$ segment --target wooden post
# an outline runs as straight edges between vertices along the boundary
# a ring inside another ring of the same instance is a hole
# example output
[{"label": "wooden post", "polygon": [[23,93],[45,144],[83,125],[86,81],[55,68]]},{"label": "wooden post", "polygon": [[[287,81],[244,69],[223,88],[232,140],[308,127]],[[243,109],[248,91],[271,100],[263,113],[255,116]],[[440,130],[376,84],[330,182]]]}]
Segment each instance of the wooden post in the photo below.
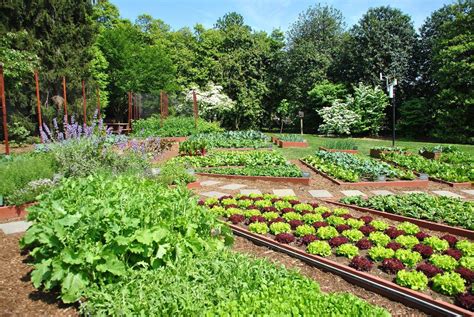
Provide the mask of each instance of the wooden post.
[{"label": "wooden post", "polygon": [[85,91],[85,82],[86,81],[82,80],[82,86],[83,104],[83,125],[86,126],[87,124],[87,101]]},{"label": "wooden post", "polygon": [[65,122],[67,125],[68,121],[68,114],[67,101],[67,97],[66,80],[64,75],[63,77],[63,81],[62,82],[63,86],[63,90],[64,108]]},{"label": "wooden post", "polygon": [[[40,97],[39,78],[38,71],[36,70],[34,74],[36,86],[36,90],[37,108],[37,113],[38,119],[39,131],[41,132],[42,128],[42,121],[41,104]],[[42,134],[40,133],[40,138],[42,144],[44,142]]]},{"label": "wooden post", "polygon": [[194,108],[195,124],[195,128],[197,128],[198,124],[198,110],[197,99],[195,91],[193,89],[193,98]]},{"label": "wooden post", "polygon": [[128,126],[129,132],[131,132],[131,128],[132,112],[132,93],[130,90],[128,93]]},{"label": "wooden post", "polygon": [[10,152],[8,137],[7,113],[4,82],[4,76],[3,65],[4,64],[0,63],[0,91],[2,107],[3,123],[4,138],[5,150],[5,154],[9,156]]},{"label": "wooden post", "polygon": [[99,88],[96,89],[97,101],[97,108],[98,118],[100,121],[101,116],[100,101],[100,93]]}]

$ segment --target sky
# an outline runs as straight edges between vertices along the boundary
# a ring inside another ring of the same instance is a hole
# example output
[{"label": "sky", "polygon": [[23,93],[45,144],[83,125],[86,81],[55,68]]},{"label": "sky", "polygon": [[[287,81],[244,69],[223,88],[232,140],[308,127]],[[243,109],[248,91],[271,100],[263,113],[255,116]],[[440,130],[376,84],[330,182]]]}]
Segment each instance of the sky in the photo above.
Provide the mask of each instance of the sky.
[{"label": "sky", "polygon": [[[122,16],[134,21],[137,16],[143,13],[149,14],[155,18],[159,18],[176,30],[186,26],[192,27],[199,22],[209,28],[213,26],[218,18],[228,12],[235,11],[243,15],[246,23],[256,30],[261,30],[270,32],[277,27],[286,32],[293,22],[297,20],[299,14],[319,2],[306,0],[111,0],[119,9]],[[431,13],[444,5],[453,2],[448,0],[329,0],[320,3],[331,5],[340,10],[345,18],[346,25],[349,27],[356,23],[369,8],[386,5],[398,8],[411,16],[417,30]]]}]

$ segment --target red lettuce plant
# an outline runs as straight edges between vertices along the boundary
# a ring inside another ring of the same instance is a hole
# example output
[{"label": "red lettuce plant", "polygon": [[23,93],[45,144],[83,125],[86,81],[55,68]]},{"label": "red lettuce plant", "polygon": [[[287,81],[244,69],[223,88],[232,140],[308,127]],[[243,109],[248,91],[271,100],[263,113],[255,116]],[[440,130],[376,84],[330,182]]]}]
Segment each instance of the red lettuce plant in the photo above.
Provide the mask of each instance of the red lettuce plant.
[{"label": "red lettuce plant", "polygon": [[252,201],[257,201],[264,200],[264,198],[262,197],[254,197],[250,199],[254,200]]},{"label": "red lettuce plant", "polygon": [[281,201],[281,199],[279,198],[272,198],[271,200],[272,204],[274,204],[279,201]]},{"label": "red lettuce plant", "polygon": [[346,230],[348,230],[352,228],[348,225],[343,224],[341,225],[336,226],[337,231],[340,233]]},{"label": "red lettuce plant", "polygon": [[311,202],[313,203],[308,203],[314,208],[320,207],[319,206],[319,204],[315,202]]},{"label": "red lettuce plant", "polygon": [[295,237],[290,233],[281,233],[276,235],[275,240],[281,243],[289,244],[290,243],[295,241]]},{"label": "red lettuce plant", "polygon": [[198,203],[198,205],[202,206],[205,205],[205,201],[203,200],[199,200]]},{"label": "red lettuce plant", "polygon": [[474,311],[474,296],[472,293],[468,292],[465,292],[467,293],[457,295],[456,300],[456,304],[468,310],[473,311]]},{"label": "red lettuce plant", "polygon": [[373,243],[369,240],[366,238],[361,238],[356,244],[357,247],[362,250],[366,250],[370,249],[373,245]]},{"label": "red lettuce plant", "polygon": [[289,200],[288,202],[292,205],[296,205],[302,203],[298,200]]},{"label": "red lettuce plant", "polygon": [[413,251],[415,251],[421,254],[423,258],[428,258],[433,254],[433,250],[430,246],[422,244],[418,244],[413,247]]},{"label": "red lettuce plant", "polygon": [[290,221],[289,222],[289,223],[292,229],[294,230],[299,226],[304,225],[304,222],[300,220],[292,220]]},{"label": "red lettuce plant", "polygon": [[283,208],[281,211],[282,215],[283,214],[290,212],[295,212],[295,209],[291,208]]},{"label": "red lettuce plant", "polygon": [[217,199],[220,201],[223,201],[225,199],[230,199],[234,197],[230,195],[225,195]]},{"label": "red lettuce plant", "polygon": [[249,223],[262,222],[266,222],[266,220],[263,216],[258,215],[250,217],[249,222]]},{"label": "red lettuce plant", "polygon": [[333,247],[337,247],[341,245],[349,242],[349,239],[345,237],[341,236],[336,237],[332,238],[328,241],[332,248]]},{"label": "red lettuce plant", "polygon": [[377,230],[372,226],[370,225],[366,225],[359,228],[359,229],[363,234],[367,236],[371,233]]},{"label": "red lettuce plant", "polygon": [[233,224],[237,224],[245,221],[245,216],[244,216],[240,214],[234,214],[232,215],[228,218]]},{"label": "red lettuce plant", "polygon": [[462,256],[462,252],[460,250],[454,249],[448,249],[443,253],[450,256],[457,260],[459,260]]},{"label": "red lettuce plant", "polygon": [[416,270],[419,271],[423,272],[426,276],[430,278],[435,276],[435,275],[443,273],[443,271],[437,267],[431,264],[427,263],[422,263],[417,266]]},{"label": "red lettuce plant", "polygon": [[441,239],[443,239],[447,241],[452,248],[455,247],[455,246],[458,241],[458,240],[455,236],[447,234],[441,237]]},{"label": "red lettuce plant", "polygon": [[348,220],[346,219],[353,218],[353,216],[349,214],[344,214],[340,216],[342,218]]},{"label": "red lettuce plant", "polygon": [[432,235],[430,235],[426,233],[421,231],[417,233],[416,232],[415,237],[419,239],[418,240],[422,241],[426,238],[430,237]]},{"label": "red lettuce plant", "polygon": [[325,218],[327,218],[331,216],[332,214],[332,212],[324,212],[323,214],[322,212],[322,217]]},{"label": "red lettuce plant", "polygon": [[355,256],[351,261],[349,265],[351,267],[355,268],[356,270],[363,271],[368,271],[372,268],[373,264],[374,263],[367,258],[362,256]]},{"label": "red lettuce plant", "polygon": [[402,245],[396,242],[392,242],[394,241],[390,242],[386,245],[386,248],[389,248],[393,250],[394,251],[396,251],[402,247]]},{"label": "red lettuce plant", "polygon": [[285,222],[285,219],[281,217],[278,217],[274,219],[270,221],[269,220],[269,225],[273,224],[271,223],[281,222]]},{"label": "red lettuce plant", "polygon": [[239,208],[239,206],[235,204],[228,204],[230,205],[225,205],[224,207],[225,209],[234,208]]},{"label": "red lettuce plant", "polygon": [[385,230],[385,232],[389,237],[393,239],[397,238],[397,237],[405,234],[405,231],[403,230],[399,230],[396,228],[392,226]]},{"label": "red lettuce plant", "polygon": [[315,235],[311,234],[310,235],[306,235],[301,238],[301,243],[305,245],[307,245],[314,241],[318,240],[318,239]]},{"label": "red lettuce plant", "polygon": [[248,210],[254,209],[258,209],[258,207],[254,205],[251,205],[246,208]]},{"label": "red lettuce plant", "polygon": [[465,279],[468,283],[472,283],[474,280],[474,271],[471,270],[467,268],[463,267],[460,267],[456,269],[455,272],[459,273],[463,279]]},{"label": "red lettuce plant", "polygon": [[398,259],[394,258],[389,258],[391,259],[384,259],[382,262],[382,270],[390,274],[395,274],[399,271],[405,269],[405,265]]},{"label": "red lettuce plant", "polygon": [[324,227],[328,226],[328,223],[321,221],[313,223],[313,227],[316,229],[321,228],[319,227]]},{"label": "red lettuce plant", "polygon": [[275,207],[271,206],[267,207],[263,207],[262,209],[262,212],[276,212],[278,211]]},{"label": "red lettuce plant", "polygon": [[369,216],[362,216],[358,218],[366,223],[364,224],[369,224],[373,219],[373,217]]},{"label": "red lettuce plant", "polygon": [[312,211],[308,210],[303,210],[299,213],[302,215],[309,214],[307,213],[312,213]]}]

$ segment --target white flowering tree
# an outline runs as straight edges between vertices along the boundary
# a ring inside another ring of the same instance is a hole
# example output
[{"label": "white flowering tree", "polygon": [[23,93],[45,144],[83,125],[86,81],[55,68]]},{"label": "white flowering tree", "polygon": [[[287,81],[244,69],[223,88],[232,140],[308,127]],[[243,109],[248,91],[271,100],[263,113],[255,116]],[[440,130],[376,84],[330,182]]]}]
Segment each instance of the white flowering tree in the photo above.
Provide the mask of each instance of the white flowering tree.
[{"label": "white flowering tree", "polygon": [[349,135],[351,134],[351,129],[357,125],[360,121],[360,115],[349,109],[347,104],[340,100],[335,100],[330,107],[325,107],[318,111],[318,113],[321,117],[323,119],[323,123],[319,127],[319,131],[324,134]]},{"label": "white flowering tree", "polygon": [[223,91],[223,87],[210,82],[204,89],[202,89],[195,87],[187,91],[185,98],[186,102],[193,102],[193,90],[195,91],[199,107],[199,115],[207,120],[221,120],[227,114],[231,112],[235,109],[235,101],[228,97]]}]

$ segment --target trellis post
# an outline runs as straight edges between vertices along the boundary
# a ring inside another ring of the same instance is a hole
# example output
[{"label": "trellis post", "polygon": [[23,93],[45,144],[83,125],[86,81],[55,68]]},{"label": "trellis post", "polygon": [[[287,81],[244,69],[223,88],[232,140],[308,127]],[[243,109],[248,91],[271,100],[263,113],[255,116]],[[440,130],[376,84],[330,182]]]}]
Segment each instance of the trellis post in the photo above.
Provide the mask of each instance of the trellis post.
[{"label": "trellis post", "polygon": [[40,135],[40,140],[42,144],[44,142],[42,132],[41,134],[42,128],[42,118],[41,105],[40,96],[39,79],[39,75],[37,69],[34,73],[36,89],[37,109],[38,123]]},{"label": "trellis post", "polygon": [[5,154],[8,155],[10,154],[10,150],[8,136],[7,114],[6,101],[5,95],[4,78],[3,64],[1,62],[0,65],[0,91],[2,107],[3,122],[4,138],[5,150]]}]

